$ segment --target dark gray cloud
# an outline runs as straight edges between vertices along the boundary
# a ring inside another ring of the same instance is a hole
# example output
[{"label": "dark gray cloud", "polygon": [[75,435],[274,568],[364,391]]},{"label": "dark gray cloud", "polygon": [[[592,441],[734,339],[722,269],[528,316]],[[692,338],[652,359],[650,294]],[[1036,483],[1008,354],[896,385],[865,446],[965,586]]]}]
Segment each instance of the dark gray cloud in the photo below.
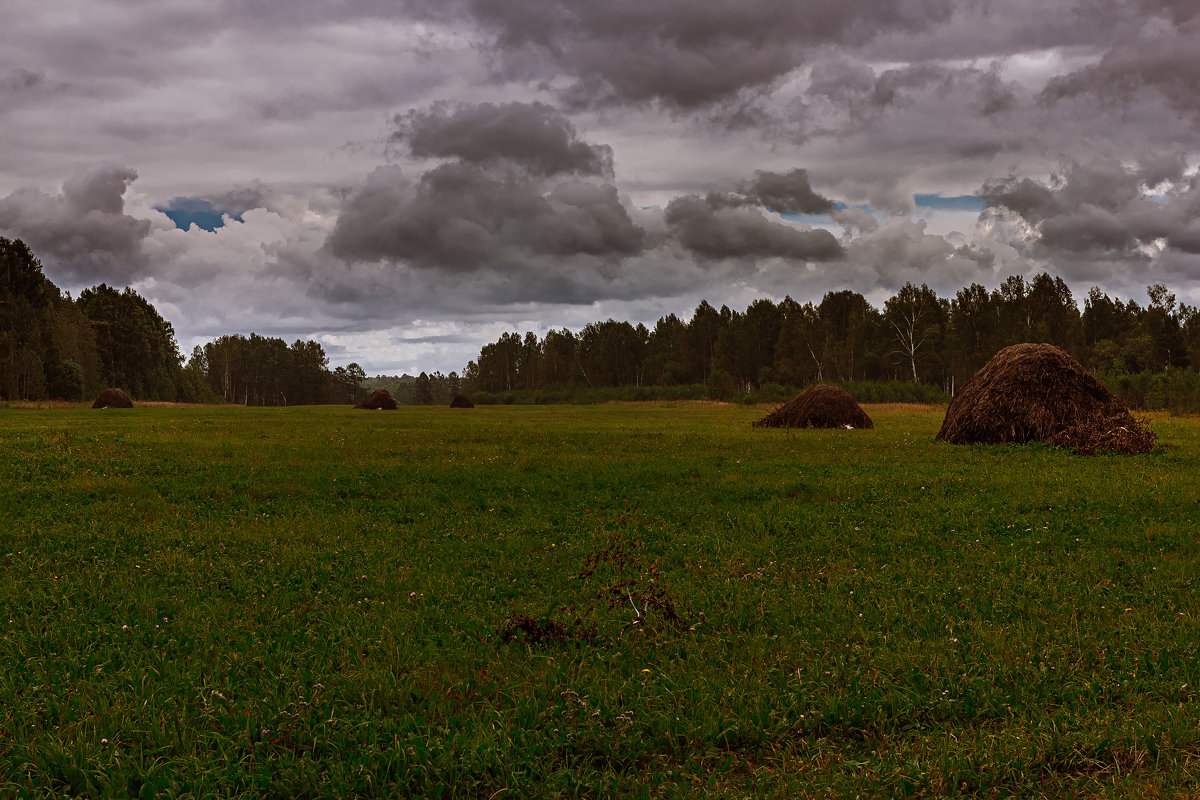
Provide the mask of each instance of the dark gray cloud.
[{"label": "dark gray cloud", "polygon": [[125,282],[142,273],[147,264],[141,245],[151,229],[151,222],[125,215],[124,195],[127,188],[138,176],[136,170],[109,164],[78,174],[63,183],[61,193],[55,196],[32,189],[20,189],[0,200],[0,232],[25,240],[44,261],[69,280]]},{"label": "dark gray cloud", "polygon": [[807,170],[797,168],[785,173],[757,171],[753,180],[743,187],[742,191],[745,196],[757,204],[776,212],[788,214],[816,214],[827,213],[835,209],[835,203],[817,193],[811,187]]},{"label": "dark gray cloud", "polygon": [[45,75],[41,73],[19,68],[0,71],[0,95],[15,94],[31,90],[43,82]]},{"label": "dark gray cloud", "polygon": [[257,181],[246,185],[233,187],[221,192],[215,193],[205,198],[215,209],[235,216],[240,215],[247,211],[258,208],[273,208],[275,193],[270,187]]},{"label": "dark gray cloud", "polygon": [[1131,15],[1130,2],[1103,0],[1007,0],[1001,3],[984,0],[961,0],[954,4],[953,13],[919,29],[896,28],[885,31],[857,50],[860,55],[877,62],[971,61],[1002,58],[1015,54],[1045,51],[1057,48],[1084,48],[1105,40],[1113,28],[1122,24]]},{"label": "dark gray cloud", "polygon": [[397,260],[421,267],[466,271],[488,266],[504,269],[536,257],[585,255],[621,258],[640,251],[645,236],[620,203],[614,186],[576,181],[563,182],[545,190],[540,183],[520,174],[497,175],[471,163],[453,162],[434,168],[413,183],[396,167],[379,168],[349,198],[328,241],[331,251],[340,258],[356,260]]},{"label": "dark gray cloud", "polygon": [[1194,253],[1195,218],[1200,206],[1196,175],[1186,176],[1183,159],[1169,157],[1130,167],[1116,161],[1101,161],[1084,164],[1072,163],[1045,183],[1028,178],[1011,178],[986,184],[979,193],[990,207],[1014,213],[1030,226],[1034,243],[1046,251],[1097,255],[1115,258],[1148,258],[1157,245]]},{"label": "dark gray cloud", "polygon": [[689,109],[729,101],[741,93],[767,87],[810,60],[816,48],[834,44],[859,46],[886,31],[924,29],[950,16],[954,4],[946,0],[881,0],[869,4],[822,0],[799,3],[782,0],[696,0],[686,3],[647,3],[631,0],[597,3],[584,0],[463,0],[462,4],[429,3],[429,13],[445,18],[448,6],[468,15],[489,33],[502,73],[509,78],[536,79],[565,75],[573,81],[559,96],[574,107],[613,103],[657,102],[674,109]]},{"label": "dark gray cloud", "polygon": [[1133,33],[1116,43],[1096,65],[1051,80],[1041,95],[1047,104],[1078,96],[1092,96],[1109,102],[1130,103],[1140,92],[1153,91],[1160,95],[1169,107],[1198,121],[1200,112],[1200,13],[1194,3],[1161,3],[1153,3],[1171,13],[1143,20]]},{"label": "dark gray cloud", "polygon": [[612,176],[612,152],[610,147],[588,144],[580,140],[573,125],[562,112],[546,104],[513,102],[502,104],[437,104],[429,110],[413,110],[397,118],[398,129],[393,139],[407,143],[413,155],[423,158],[457,158],[469,163],[485,165],[508,161],[531,173],[546,176],[568,173],[601,176]]},{"label": "dark gray cloud", "polygon": [[835,236],[823,229],[807,230],[767,219],[758,211],[747,208],[732,207],[719,196],[706,198],[690,195],[674,199],[666,208],[665,221],[681,245],[703,259],[737,259],[780,258],[801,261],[825,261],[840,258],[844,251]]}]

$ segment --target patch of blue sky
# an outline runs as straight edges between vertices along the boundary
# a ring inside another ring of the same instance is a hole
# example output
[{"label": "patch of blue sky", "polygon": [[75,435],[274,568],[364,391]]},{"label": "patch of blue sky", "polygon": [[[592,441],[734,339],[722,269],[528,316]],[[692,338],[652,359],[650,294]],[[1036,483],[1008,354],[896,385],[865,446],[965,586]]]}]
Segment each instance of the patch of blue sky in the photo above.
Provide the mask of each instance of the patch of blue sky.
[{"label": "patch of blue sky", "polygon": [[[937,212],[967,212],[978,213],[985,208],[984,200],[974,195],[943,196],[936,194],[928,194],[920,193],[913,196],[917,211],[926,210]],[[780,214],[783,219],[816,227],[828,227],[833,224],[829,214]],[[880,219],[880,214],[874,211],[869,205],[861,204],[854,206]],[[851,207],[846,203],[836,202],[835,207],[838,211]]]},{"label": "patch of blue sky", "polygon": [[[172,220],[176,227],[182,230],[189,230],[192,224],[211,233],[225,224],[224,216],[228,213],[213,206],[210,201],[199,198],[188,198],[174,198],[168,205],[155,208]],[[232,219],[239,222],[243,221],[241,215],[229,214]]]}]

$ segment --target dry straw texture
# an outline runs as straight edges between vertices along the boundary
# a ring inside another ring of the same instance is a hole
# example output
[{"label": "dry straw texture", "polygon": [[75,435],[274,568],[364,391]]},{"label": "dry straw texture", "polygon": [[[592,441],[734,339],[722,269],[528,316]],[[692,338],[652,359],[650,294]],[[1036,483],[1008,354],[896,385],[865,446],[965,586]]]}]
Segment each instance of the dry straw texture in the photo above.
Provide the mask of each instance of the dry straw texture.
[{"label": "dry straw texture", "polygon": [[474,408],[475,406],[469,398],[463,394],[457,394],[450,402],[450,408]]},{"label": "dry straw texture", "polygon": [[111,408],[132,408],[134,405],[130,397],[122,390],[118,388],[107,388],[102,391],[93,404],[92,408],[96,409]]},{"label": "dry straw texture", "polygon": [[1003,348],[962,387],[949,406],[937,439],[954,444],[988,444],[1042,442],[1087,454],[1104,451],[1141,454],[1154,448],[1156,435],[1138,419],[1073,357],[1054,345],[1025,343]]},{"label": "dry straw texture", "polygon": [[793,398],[762,418],[752,423],[755,427],[826,428],[842,428],[869,429],[874,427],[873,422],[849,393],[838,387],[824,384],[817,384]]},{"label": "dry straw texture", "polygon": [[390,393],[384,389],[376,389],[363,401],[354,407],[360,409],[381,410],[396,410],[398,407],[398,403]]}]

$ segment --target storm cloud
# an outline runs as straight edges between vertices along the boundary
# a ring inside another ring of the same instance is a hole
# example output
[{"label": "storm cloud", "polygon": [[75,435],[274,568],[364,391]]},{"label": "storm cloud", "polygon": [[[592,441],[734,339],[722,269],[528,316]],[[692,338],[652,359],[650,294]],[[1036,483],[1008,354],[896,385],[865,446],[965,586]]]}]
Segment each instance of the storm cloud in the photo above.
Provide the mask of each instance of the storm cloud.
[{"label": "storm cloud", "polygon": [[1041,95],[1048,104],[1082,95],[1117,103],[1128,103],[1142,91],[1156,92],[1174,109],[1200,123],[1200,10],[1192,3],[1173,3],[1159,2],[1150,4],[1162,8],[1166,13],[1142,20],[1108,50],[1097,64],[1051,80]]},{"label": "storm cloud", "polygon": [[1028,178],[1013,178],[985,184],[980,193],[989,206],[1014,213],[1030,226],[1032,242],[1048,251],[1116,257],[1149,256],[1148,248],[1167,247],[1191,253],[1200,252],[1195,249],[1195,218],[1200,209],[1200,195],[1195,174],[1186,175],[1183,159],[1164,159],[1144,165],[1128,166],[1116,161],[1069,164],[1046,183]]},{"label": "storm cloud", "polygon": [[134,169],[109,164],[75,175],[64,182],[60,193],[55,196],[27,187],[0,199],[0,233],[25,240],[43,260],[73,280],[127,281],[139,275],[146,266],[141,244],[151,230],[151,222],[124,214],[124,195],[128,187],[139,176]]},{"label": "storm cloud", "polygon": [[612,148],[582,142],[569,120],[563,113],[543,103],[514,103],[503,104],[460,104],[452,107],[442,103],[423,111],[414,110],[397,119],[398,129],[393,139],[407,144],[414,156],[425,158],[456,158],[469,163],[484,165],[508,161],[531,173],[543,176],[570,173],[599,176],[612,175]]},{"label": "storm cloud", "polygon": [[714,259],[782,258],[800,261],[825,261],[838,258],[843,254],[841,245],[831,233],[822,229],[804,229],[769,220],[756,210],[730,206],[724,201],[685,195],[672,201],[665,210],[666,223],[681,245],[701,258]]},{"label": "storm cloud", "polygon": [[783,174],[766,171],[756,172],[754,179],[745,186],[742,191],[746,198],[757,204],[776,212],[786,214],[819,214],[831,212],[835,207],[834,202],[818,194],[811,187],[807,170],[797,168]]},{"label": "storm cloud", "polygon": [[557,184],[544,193],[540,184],[520,175],[497,176],[475,165],[457,162],[438,166],[411,183],[397,167],[383,167],[375,171],[348,200],[329,239],[330,251],[341,258],[357,260],[395,260],[426,268],[467,271],[489,266],[503,270],[530,257],[583,255],[623,257],[640,251],[644,235],[621,205],[613,186],[571,181]]},{"label": "storm cloud", "polygon": [[889,30],[922,30],[950,16],[954,5],[948,0],[884,0],[869,4],[822,0],[800,4],[770,0],[701,0],[685,4],[636,2],[629,0],[598,4],[587,0],[467,0],[458,4],[439,4],[428,12],[441,18],[456,12],[473,20],[487,33],[502,76],[508,79],[568,76],[571,83],[558,92],[560,100],[573,107],[627,103],[658,103],[681,111],[729,101],[743,92],[769,86],[810,61],[817,49],[833,44],[860,45]]}]

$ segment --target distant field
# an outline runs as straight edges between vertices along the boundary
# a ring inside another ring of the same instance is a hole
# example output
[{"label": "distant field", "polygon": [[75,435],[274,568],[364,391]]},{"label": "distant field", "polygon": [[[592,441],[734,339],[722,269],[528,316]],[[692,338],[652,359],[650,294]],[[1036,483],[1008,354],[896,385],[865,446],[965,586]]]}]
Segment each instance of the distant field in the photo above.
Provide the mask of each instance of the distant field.
[{"label": "distant field", "polygon": [[875,431],[790,432],[749,427],[765,408],[671,403],[655,405],[537,406],[366,412],[337,407],[0,410],[0,797],[581,797],[1176,796],[1200,790],[1200,419],[1158,418],[1154,425],[1168,447],[1146,456],[1085,458],[1042,447],[973,448],[934,443],[942,411],[918,406],[869,406]]}]

